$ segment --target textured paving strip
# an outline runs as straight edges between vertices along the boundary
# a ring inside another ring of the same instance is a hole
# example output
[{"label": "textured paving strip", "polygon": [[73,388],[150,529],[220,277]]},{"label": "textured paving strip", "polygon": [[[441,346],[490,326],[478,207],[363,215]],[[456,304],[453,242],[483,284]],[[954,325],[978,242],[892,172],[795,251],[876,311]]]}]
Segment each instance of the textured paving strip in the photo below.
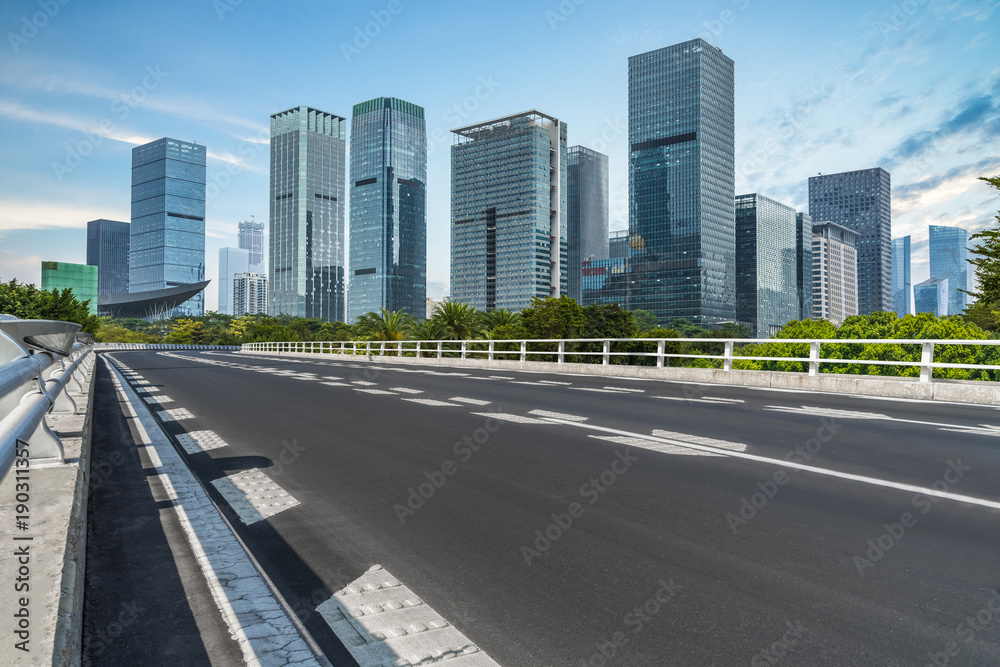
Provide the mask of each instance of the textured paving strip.
[{"label": "textured paving strip", "polygon": [[204,430],[178,434],[176,437],[183,448],[188,454],[195,454],[223,447],[228,446],[226,442],[214,432],[210,430]]},{"label": "textured paving strip", "polygon": [[159,415],[162,420],[166,422],[177,421],[194,418],[194,415],[185,408],[179,408],[175,409],[159,411]]},{"label": "textured paving strip", "polygon": [[408,588],[377,564],[321,605],[317,609],[362,667],[404,667],[437,664],[459,667],[500,667],[497,663]]},{"label": "textured paving strip", "polygon": [[212,481],[211,484],[216,487],[244,523],[248,525],[268,518],[300,504],[299,502],[258,469],[254,468]]},{"label": "textured paving strip", "polygon": [[173,402],[173,400],[171,397],[164,395],[160,395],[158,396],[151,396],[144,399],[146,403],[152,405]]}]

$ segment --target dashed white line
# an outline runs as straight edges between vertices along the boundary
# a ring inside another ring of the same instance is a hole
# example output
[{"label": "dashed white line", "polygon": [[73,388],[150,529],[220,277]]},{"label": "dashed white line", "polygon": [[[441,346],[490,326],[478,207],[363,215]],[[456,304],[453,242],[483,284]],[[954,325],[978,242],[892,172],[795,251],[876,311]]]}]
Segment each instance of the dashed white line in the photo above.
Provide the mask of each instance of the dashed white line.
[{"label": "dashed white line", "polygon": [[651,398],[687,402],[695,402],[699,403],[723,405],[730,404],[742,404],[746,402],[742,399],[721,398],[703,397],[699,398],[693,397],[659,396],[651,396]]},{"label": "dashed white line", "polygon": [[867,419],[888,420],[893,418],[881,413],[863,412],[829,408],[802,406],[798,407],[772,405],[764,406],[764,410],[800,414],[808,416],[853,419]]},{"label": "dashed white line", "polygon": [[743,443],[738,443],[722,440],[688,434],[662,430],[655,430],[651,433],[657,437],[682,441],[686,443],[701,445],[739,452],[743,452],[747,449],[747,445]]},{"label": "dashed white line", "polygon": [[362,386],[375,386],[378,384],[374,382],[365,381],[361,380],[351,380],[351,384]]},{"label": "dashed white line", "polygon": [[548,424],[555,423],[539,419],[529,417],[512,413],[488,412],[475,412],[470,414],[484,417],[497,419],[497,420],[528,424]]},{"label": "dashed white line", "polygon": [[646,390],[642,389],[629,388],[621,387],[617,387],[605,386],[604,389],[608,390],[612,390],[622,392],[645,393]]},{"label": "dashed white line", "polygon": [[403,398],[402,400],[421,404],[430,406],[443,407],[459,407],[460,404],[431,399],[417,398]]},{"label": "dashed white line", "polygon": [[330,381],[332,382],[320,382],[320,384],[337,387],[347,387],[352,386],[348,383],[340,382],[336,382]]},{"label": "dashed white line", "polygon": [[585,417],[573,415],[543,410],[532,410],[528,413],[542,417],[549,417],[577,422],[583,422],[589,419]]},{"label": "dashed white line", "polygon": [[723,454],[719,454],[695,450],[685,447],[669,444],[656,443],[647,439],[638,437],[602,435],[589,434],[588,437],[596,439],[633,447],[655,451],[672,455],[689,456],[714,457],[723,457]]},{"label": "dashed white line", "polygon": [[424,393],[423,390],[401,387],[394,387],[390,390],[397,392],[411,394],[419,394]]},{"label": "dashed white line", "polygon": [[485,405],[489,405],[491,401],[469,398],[461,397],[452,397],[447,400],[468,404],[481,406]]},{"label": "dashed white line", "polygon": [[362,388],[353,388],[353,391],[379,395],[397,395],[395,392],[378,389]]}]

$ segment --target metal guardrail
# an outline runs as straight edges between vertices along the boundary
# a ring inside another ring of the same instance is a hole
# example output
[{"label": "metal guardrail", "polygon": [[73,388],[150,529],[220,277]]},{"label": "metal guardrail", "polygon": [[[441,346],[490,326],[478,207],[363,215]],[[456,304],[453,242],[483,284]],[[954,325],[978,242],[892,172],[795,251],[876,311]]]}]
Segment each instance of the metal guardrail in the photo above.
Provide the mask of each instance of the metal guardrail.
[{"label": "metal guardrail", "polygon": [[67,355],[39,349],[32,354],[26,347],[5,334],[1,333],[3,355],[0,360],[0,422],[0,481],[7,474],[16,459],[27,449],[29,459],[63,458],[63,445],[45,423],[45,415],[50,412],[76,412],[77,406],[69,392],[84,393],[81,376],[92,369],[94,362],[91,346],[78,343],[74,344]]},{"label": "metal guardrail", "polygon": [[[654,357],[657,367],[669,366],[669,359],[702,359],[722,362],[722,370],[732,371],[734,362],[755,361],[797,362],[808,365],[808,375],[819,376],[821,364],[848,364],[920,367],[920,382],[931,382],[934,369],[955,368],[977,370],[1000,370],[1000,365],[934,362],[935,348],[958,345],[979,346],[998,346],[1000,340],[896,339],[739,339],[705,338],[626,338],[622,339],[542,339],[474,340],[374,341],[329,341],[250,343],[240,346],[243,352],[260,352],[371,355],[382,356],[414,356],[440,359],[447,355],[461,358],[510,359],[526,362],[530,356],[554,357],[557,363],[565,363],[567,355],[582,357],[600,357],[600,364],[610,365],[612,357]],[[822,346],[842,344],[919,346],[920,361],[834,358],[822,356]],[[751,344],[808,344],[808,357],[773,357],[736,354],[737,346]],[[703,346],[711,344],[724,346],[722,355],[666,352],[667,343],[687,343]],[[656,352],[641,352],[621,349],[623,343],[656,344]],[[567,343],[601,343],[601,351],[566,350]],[[498,349],[517,345],[517,350]]]},{"label": "metal guardrail", "polygon": [[165,344],[143,343],[95,343],[94,350],[98,352],[102,351],[123,350],[240,350],[240,345],[210,345],[188,344]]}]

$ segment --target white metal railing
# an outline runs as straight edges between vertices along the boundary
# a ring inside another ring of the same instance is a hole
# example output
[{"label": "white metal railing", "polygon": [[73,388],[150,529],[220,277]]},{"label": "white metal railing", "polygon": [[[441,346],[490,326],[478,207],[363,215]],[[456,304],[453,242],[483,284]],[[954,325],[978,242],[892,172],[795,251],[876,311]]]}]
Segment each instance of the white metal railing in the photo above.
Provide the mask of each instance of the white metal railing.
[{"label": "white metal railing", "polygon": [[[920,382],[931,382],[934,370],[951,368],[995,371],[1000,370],[1000,365],[934,362],[936,348],[948,346],[999,346],[1000,340],[856,339],[740,339],[706,338],[627,338],[623,339],[563,339],[340,341],[282,342],[243,344],[240,349],[245,352],[366,355],[371,356],[409,356],[441,359],[446,356],[464,359],[484,358],[488,360],[509,359],[525,362],[531,357],[551,357],[558,363],[565,363],[568,355],[579,357],[599,357],[602,365],[610,365],[613,357],[640,358],[655,358],[657,368],[669,366],[669,359],[703,359],[721,363],[722,370],[733,371],[734,362],[748,361],[798,362],[808,366],[809,376],[819,376],[821,365],[833,364],[920,367]],[[851,359],[822,356],[822,345],[894,345],[913,346],[920,351],[920,360]],[[738,354],[739,346],[751,345],[784,344],[808,345],[808,357],[775,357]],[[692,354],[667,351],[667,343],[686,343],[703,347],[713,345],[722,347],[722,354]],[[656,352],[621,349],[625,343],[656,344]],[[566,349],[568,343],[579,344],[601,344],[601,351]]]},{"label": "white metal railing", "polygon": [[217,345],[183,344],[143,343],[97,343],[93,346],[95,351],[131,350],[221,350],[240,350],[240,345]]}]

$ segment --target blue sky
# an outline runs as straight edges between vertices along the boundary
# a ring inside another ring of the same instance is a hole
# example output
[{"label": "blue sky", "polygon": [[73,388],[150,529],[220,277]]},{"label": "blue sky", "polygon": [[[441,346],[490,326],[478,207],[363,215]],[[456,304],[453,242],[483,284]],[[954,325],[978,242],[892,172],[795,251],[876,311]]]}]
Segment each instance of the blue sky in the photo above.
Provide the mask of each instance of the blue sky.
[{"label": "blue sky", "polygon": [[[144,1],[5,0],[0,13],[0,280],[40,281],[40,260],[85,262],[85,221],[101,217],[129,221],[130,154],[134,145],[165,136],[203,143],[208,149],[207,278],[217,279],[218,248],[235,245],[238,220],[268,220],[268,119],[272,113],[303,104],[349,117],[353,104],[381,95],[400,97],[425,107],[429,138],[428,201],[428,295],[448,294],[450,128],[535,108],[568,122],[569,141],[609,153],[612,229],[627,228],[627,56],[702,36],[736,61],[737,194],[756,191],[806,211],[808,176],[879,166],[892,172],[893,236],[913,235],[913,282],[927,277],[927,225],[958,225],[973,231],[992,224],[1000,198],[975,176],[1000,174],[1000,0],[910,0],[821,3],[782,3],[747,0],[689,2],[572,0],[479,2],[392,0],[319,1],[205,0]],[[214,282],[205,305],[217,304]]]}]

